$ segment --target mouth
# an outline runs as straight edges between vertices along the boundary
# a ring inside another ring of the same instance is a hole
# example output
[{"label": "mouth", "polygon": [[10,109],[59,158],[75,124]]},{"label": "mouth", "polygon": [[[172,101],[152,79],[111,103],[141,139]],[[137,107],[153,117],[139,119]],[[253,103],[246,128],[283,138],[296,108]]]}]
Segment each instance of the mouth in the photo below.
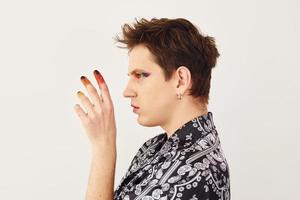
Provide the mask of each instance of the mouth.
[{"label": "mouth", "polygon": [[140,107],[132,105],[131,105],[133,108],[138,109]]},{"label": "mouth", "polygon": [[133,111],[135,113],[137,113],[137,111],[139,108],[139,107],[132,105],[131,105],[133,108],[132,112]]}]

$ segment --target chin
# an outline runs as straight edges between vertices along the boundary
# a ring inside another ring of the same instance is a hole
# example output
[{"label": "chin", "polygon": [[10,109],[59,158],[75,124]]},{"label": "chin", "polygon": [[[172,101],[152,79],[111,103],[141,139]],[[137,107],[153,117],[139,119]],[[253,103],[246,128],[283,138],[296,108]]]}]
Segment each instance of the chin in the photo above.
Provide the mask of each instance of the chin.
[{"label": "chin", "polygon": [[138,120],[137,118],[138,123],[142,126],[149,127],[157,126],[159,125],[149,118],[145,117],[143,117],[140,115],[138,115]]}]

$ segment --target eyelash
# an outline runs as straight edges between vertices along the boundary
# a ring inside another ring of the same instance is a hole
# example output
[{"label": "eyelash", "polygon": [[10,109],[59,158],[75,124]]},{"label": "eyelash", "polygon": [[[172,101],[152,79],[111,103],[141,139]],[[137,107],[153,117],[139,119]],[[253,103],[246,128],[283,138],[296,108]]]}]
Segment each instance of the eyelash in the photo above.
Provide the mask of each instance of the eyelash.
[{"label": "eyelash", "polygon": [[148,77],[150,75],[147,73],[135,73],[135,75],[136,77],[142,75],[144,75],[144,77]]}]

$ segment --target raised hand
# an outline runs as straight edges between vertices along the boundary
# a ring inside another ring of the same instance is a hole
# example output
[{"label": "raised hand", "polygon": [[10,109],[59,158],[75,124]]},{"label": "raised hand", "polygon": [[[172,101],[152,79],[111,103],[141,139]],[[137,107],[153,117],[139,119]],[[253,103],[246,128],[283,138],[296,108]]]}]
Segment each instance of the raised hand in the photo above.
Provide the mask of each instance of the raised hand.
[{"label": "raised hand", "polygon": [[88,135],[90,141],[93,147],[96,147],[100,145],[115,145],[116,139],[116,125],[115,120],[113,103],[110,95],[109,90],[105,81],[101,74],[96,70],[93,71],[94,75],[102,95],[99,95],[96,89],[92,84],[85,76],[81,76],[81,81],[87,89],[90,99],[82,92],[78,90],[77,94],[87,112],[82,109],[79,104],[75,104],[74,109],[79,117]]}]

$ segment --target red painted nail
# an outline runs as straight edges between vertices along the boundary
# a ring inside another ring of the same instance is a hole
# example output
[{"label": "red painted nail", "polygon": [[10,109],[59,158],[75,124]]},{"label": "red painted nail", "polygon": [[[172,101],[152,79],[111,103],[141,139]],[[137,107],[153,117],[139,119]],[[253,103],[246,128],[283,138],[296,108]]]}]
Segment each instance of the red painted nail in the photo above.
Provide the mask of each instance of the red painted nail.
[{"label": "red painted nail", "polygon": [[100,83],[104,83],[105,82],[103,77],[99,71],[98,70],[94,70],[94,75],[95,73],[96,78]]}]

